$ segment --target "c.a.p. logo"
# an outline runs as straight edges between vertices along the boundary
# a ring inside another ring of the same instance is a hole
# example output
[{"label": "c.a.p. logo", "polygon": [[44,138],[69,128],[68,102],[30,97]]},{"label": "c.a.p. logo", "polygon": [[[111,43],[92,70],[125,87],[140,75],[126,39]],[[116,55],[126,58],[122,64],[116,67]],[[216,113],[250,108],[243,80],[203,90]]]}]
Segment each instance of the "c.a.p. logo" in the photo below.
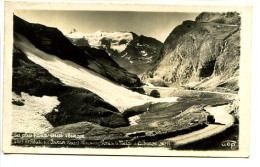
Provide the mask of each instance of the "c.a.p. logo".
[{"label": "c.a.p. logo", "polygon": [[236,141],[230,140],[225,140],[227,141],[223,141],[221,144],[222,147],[227,147],[231,149],[232,150],[236,149],[237,147],[238,146]]}]

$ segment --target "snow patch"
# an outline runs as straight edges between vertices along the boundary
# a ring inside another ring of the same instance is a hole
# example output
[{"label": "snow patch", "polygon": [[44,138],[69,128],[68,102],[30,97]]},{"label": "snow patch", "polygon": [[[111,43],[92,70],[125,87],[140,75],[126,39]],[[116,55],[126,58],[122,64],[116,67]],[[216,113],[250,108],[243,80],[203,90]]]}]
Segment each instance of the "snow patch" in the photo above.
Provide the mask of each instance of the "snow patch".
[{"label": "snow patch", "polygon": [[140,116],[138,115],[136,115],[128,118],[130,126],[131,125],[132,126],[133,125],[137,125],[138,123],[137,122],[140,118]]},{"label": "snow patch", "polygon": [[141,53],[143,57],[146,57],[148,55],[146,51],[142,50]]},{"label": "snow patch", "polygon": [[52,109],[58,105],[59,105],[59,102],[55,96],[52,97],[48,96],[39,97],[33,96],[28,95],[30,94],[24,93],[22,91],[21,96],[20,96],[13,93],[13,100],[19,101],[23,99],[24,101],[24,105],[22,106],[14,105],[13,103],[12,108],[12,131],[14,132],[35,133],[43,133],[54,127],[46,120],[44,116],[52,111]]},{"label": "snow patch", "polygon": [[110,49],[115,50],[117,50],[119,53],[125,50],[126,49],[126,45],[125,44],[117,45],[119,44],[115,44],[111,45]]},{"label": "snow patch", "polygon": [[122,58],[126,56],[127,54],[126,52],[125,54],[121,56]]}]

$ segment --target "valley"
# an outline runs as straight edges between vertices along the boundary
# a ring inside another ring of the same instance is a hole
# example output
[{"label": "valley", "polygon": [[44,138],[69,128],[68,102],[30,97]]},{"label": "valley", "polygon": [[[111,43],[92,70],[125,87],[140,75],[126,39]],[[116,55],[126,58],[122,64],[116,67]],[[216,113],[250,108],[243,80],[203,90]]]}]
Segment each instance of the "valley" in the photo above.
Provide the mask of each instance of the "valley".
[{"label": "valley", "polygon": [[[12,141],[12,145],[27,147],[26,141],[31,139],[38,141],[28,146],[114,148],[139,147],[162,147],[166,149],[181,149],[194,143],[205,142],[220,149],[214,142],[224,140],[218,136],[239,125],[239,108],[238,85],[239,63],[239,24],[235,25],[238,14],[214,15],[208,15],[204,13],[197,17],[196,21],[185,21],[179,26],[174,29],[163,44],[155,39],[130,32],[99,32],[87,35],[74,31],[65,37],[58,29],[27,22],[14,15],[14,34],[12,96],[13,116],[12,133],[32,133],[38,135],[34,136],[21,138],[21,142],[17,142],[15,137]],[[231,131],[232,137],[238,139],[238,131]],[[229,20],[221,23],[210,18]],[[213,41],[217,38],[217,42]]]}]

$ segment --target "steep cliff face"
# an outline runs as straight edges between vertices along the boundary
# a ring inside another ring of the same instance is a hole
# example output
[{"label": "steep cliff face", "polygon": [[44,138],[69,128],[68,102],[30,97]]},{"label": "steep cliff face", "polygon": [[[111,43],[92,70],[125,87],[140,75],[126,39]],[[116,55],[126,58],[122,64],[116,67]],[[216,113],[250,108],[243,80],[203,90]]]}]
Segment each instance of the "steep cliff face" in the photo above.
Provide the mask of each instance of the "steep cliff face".
[{"label": "steep cliff face", "polygon": [[171,32],[164,43],[164,44],[161,54],[155,62],[155,66],[146,72],[143,78],[145,80],[151,77],[160,78],[169,83],[176,83],[180,85],[185,85],[197,88],[208,88],[218,87],[227,88],[233,90],[238,90],[239,61],[240,55],[240,16],[236,13],[201,13],[196,19],[196,21],[185,21]]},{"label": "steep cliff face", "polygon": [[141,74],[142,73],[151,67],[153,61],[159,53],[162,47],[162,43],[154,38],[148,37],[142,35],[138,36],[138,35],[132,32],[108,32],[98,31],[92,34],[84,34],[73,30],[69,35],[67,35],[68,39],[75,45],[80,47],[85,46],[90,46],[94,48],[106,50],[107,53],[122,67],[126,69],[130,72],[137,74]]},{"label": "steep cliff face", "polygon": [[[102,75],[107,78],[119,84],[129,87],[134,87],[142,85],[140,79],[134,74],[130,73],[120,66],[112,59],[109,56],[105,51],[101,51],[95,50],[87,46],[85,46],[84,50],[74,45],[56,28],[48,27],[40,24],[36,24],[30,23],[14,15],[14,35],[16,34],[21,35],[28,39],[35,47],[45,52],[56,56],[64,60],[68,60],[78,64],[85,68],[87,68]],[[99,59],[100,56],[103,59]]]}]

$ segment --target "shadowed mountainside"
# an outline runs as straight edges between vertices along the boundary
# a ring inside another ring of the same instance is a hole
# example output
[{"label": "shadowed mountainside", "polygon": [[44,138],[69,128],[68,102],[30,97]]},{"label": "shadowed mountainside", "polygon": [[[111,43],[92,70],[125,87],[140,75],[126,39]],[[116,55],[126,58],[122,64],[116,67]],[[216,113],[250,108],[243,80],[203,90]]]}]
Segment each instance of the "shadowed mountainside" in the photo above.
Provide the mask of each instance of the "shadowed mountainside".
[{"label": "shadowed mountainside", "polygon": [[[119,84],[126,85],[124,86],[132,87],[141,86],[142,84],[139,78],[135,74],[131,74],[121,67],[108,56],[106,52],[102,51],[95,50],[88,47],[84,47],[84,51],[71,43],[57,28],[47,27],[43,25],[30,23],[14,15],[14,32],[18,33],[24,36],[37,48],[47,53],[55,55],[60,58],[64,60],[69,60],[94,71]],[[99,59],[100,56],[103,59]]]}]

